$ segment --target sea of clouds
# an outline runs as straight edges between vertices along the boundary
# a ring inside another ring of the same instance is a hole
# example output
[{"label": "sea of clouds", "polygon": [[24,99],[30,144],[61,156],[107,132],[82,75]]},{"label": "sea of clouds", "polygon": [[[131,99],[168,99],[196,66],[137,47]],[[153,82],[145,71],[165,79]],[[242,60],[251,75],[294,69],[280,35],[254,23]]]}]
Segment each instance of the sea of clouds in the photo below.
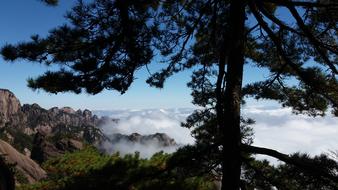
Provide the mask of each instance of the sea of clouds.
[{"label": "sea of clouds", "polygon": [[[246,106],[243,110],[243,116],[253,118],[256,122],[253,127],[255,134],[254,145],[275,149],[283,153],[290,154],[296,152],[305,152],[311,155],[317,155],[321,153],[326,153],[330,150],[338,150],[338,119],[330,115],[323,117],[312,117],[304,115],[293,115],[291,109],[285,108],[262,106]],[[195,140],[191,137],[189,129],[181,127],[179,123],[183,122],[188,115],[193,112],[193,108],[180,108],[176,109],[143,109],[135,110],[127,109],[123,110],[95,111],[94,113],[100,116],[106,116],[120,120],[116,123],[112,122],[100,127],[105,134],[119,133],[124,134],[138,133],[144,135],[159,133],[165,133],[176,141],[179,145],[188,144],[193,144]],[[123,143],[113,146],[108,143],[105,148],[110,150],[111,152],[118,151],[123,154],[139,151],[142,157],[148,157],[154,153],[162,150],[169,153],[174,151],[179,147],[169,147],[166,149],[156,146],[156,144],[142,145],[137,144],[132,145]]]},{"label": "sea of clouds", "polygon": [[157,133],[164,133],[175,140],[177,144],[176,146],[170,146],[166,147],[160,146],[158,142],[154,141],[144,144],[121,141],[114,143],[107,142],[103,143],[102,148],[110,153],[119,152],[123,155],[126,154],[130,154],[135,152],[139,152],[141,157],[148,158],[156,152],[163,151],[167,153],[171,153],[177,150],[180,146],[194,143],[194,139],[190,134],[190,130],[179,125],[184,121],[186,117],[192,113],[193,109],[185,108],[180,108],[178,109],[144,109],[138,110],[134,109],[124,110],[96,111],[93,113],[99,116],[104,116],[116,119],[118,119],[118,122],[111,122],[101,126],[101,130],[108,136],[112,134],[117,133],[128,135],[135,133],[143,135],[149,135]]},{"label": "sea of clouds", "polygon": [[[243,109],[243,114],[248,117],[253,118],[257,123],[253,127],[255,132],[254,145],[274,149],[283,153],[290,154],[297,152],[307,153],[313,156],[323,153],[327,153],[330,151],[338,151],[338,118],[333,116],[329,113],[324,117],[313,117],[305,115],[298,115],[292,114],[292,110],[288,108],[282,108],[258,106],[252,106]],[[267,157],[261,157],[273,161],[275,160]]]}]

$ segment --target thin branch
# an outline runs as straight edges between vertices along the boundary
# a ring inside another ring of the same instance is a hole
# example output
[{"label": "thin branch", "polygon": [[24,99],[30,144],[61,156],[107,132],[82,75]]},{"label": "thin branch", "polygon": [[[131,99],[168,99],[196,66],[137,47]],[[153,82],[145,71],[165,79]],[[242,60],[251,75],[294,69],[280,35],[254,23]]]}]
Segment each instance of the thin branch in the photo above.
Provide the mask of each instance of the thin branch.
[{"label": "thin branch", "polygon": [[273,3],[279,6],[299,6],[311,8],[314,7],[327,7],[338,6],[338,3],[326,3],[310,2],[300,1],[296,1],[274,0],[263,0],[263,2],[272,3]]},{"label": "thin branch", "polygon": [[291,27],[284,23],[276,17],[268,12],[262,5],[261,3],[258,4],[259,8],[259,9],[263,14],[265,16],[280,27],[280,28],[288,30],[301,36],[304,36],[304,34]]},{"label": "thin branch", "polygon": [[[294,6],[287,6],[287,7],[293,16],[296,20],[298,25],[300,28],[304,33],[306,35],[310,42],[314,47],[319,54],[326,63],[335,74],[338,74],[338,71],[334,64],[330,61],[328,57],[321,47],[323,47],[321,43],[318,40],[312,33],[308,28],[303,21],[301,17],[298,13]],[[338,54],[338,51],[333,49],[325,48],[332,52],[336,54]]]},{"label": "thin branch", "polygon": [[320,32],[321,33],[316,36],[318,38],[326,33],[330,30],[331,30],[331,27],[334,27],[332,23],[329,23],[327,27],[325,29]]},{"label": "thin branch", "polygon": [[286,68],[287,64],[282,64],[282,65],[275,76],[272,80],[269,80],[271,81],[267,83],[264,87],[270,87],[275,81],[279,79],[281,75],[285,68]]},{"label": "thin branch", "polygon": [[275,150],[266,148],[259,147],[243,144],[241,146],[241,150],[248,153],[259,154],[261,154],[273,157],[285,162],[289,164],[291,164],[307,172],[312,175],[320,177],[323,177],[334,181],[338,181],[338,176],[327,172],[313,164],[313,163],[291,157],[289,155],[281,153]]},{"label": "thin branch", "polygon": [[152,76],[152,72],[151,74],[150,70],[148,66],[148,62],[145,66],[146,66],[146,69],[149,75]]},{"label": "thin branch", "polygon": [[259,24],[258,23],[255,25],[246,32],[245,36],[246,36],[258,27],[259,27]]},{"label": "thin branch", "polygon": [[211,3],[211,0],[210,0],[206,3],[206,7],[205,5],[201,10],[201,12],[199,16],[195,22],[193,26],[188,33],[184,41],[183,42],[180,52],[176,55],[179,55],[181,57],[189,40],[192,36],[194,33],[194,32],[198,25],[205,13],[207,6],[208,5]]},{"label": "thin branch", "polygon": [[[293,62],[286,54],[283,49],[283,45],[281,41],[273,32],[269,27],[268,25],[263,19],[257,9],[256,5],[251,1],[250,0],[249,5],[250,9],[253,13],[257,21],[259,22],[261,26],[276,46],[278,52],[284,60],[286,64],[287,64],[293,69],[303,82],[312,88],[313,88],[311,84],[312,82],[310,80],[298,65]],[[338,107],[338,103],[328,95],[324,93],[322,95],[331,102],[334,107]]]}]

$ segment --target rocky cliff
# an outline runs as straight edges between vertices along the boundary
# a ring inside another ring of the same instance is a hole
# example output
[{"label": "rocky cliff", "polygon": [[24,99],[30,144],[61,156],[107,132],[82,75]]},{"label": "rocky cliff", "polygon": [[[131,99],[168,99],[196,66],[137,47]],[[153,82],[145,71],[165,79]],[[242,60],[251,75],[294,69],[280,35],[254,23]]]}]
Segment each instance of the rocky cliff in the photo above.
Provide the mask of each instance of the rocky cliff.
[{"label": "rocky cliff", "polygon": [[0,110],[2,110],[1,115],[3,115],[5,120],[6,119],[7,119],[12,115],[16,114],[20,109],[20,103],[13,93],[8,90],[4,89],[0,89]]},{"label": "rocky cliff", "polygon": [[[5,159],[8,164],[13,164],[18,172],[25,177],[25,180],[28,180],[29,183],[32,183],[42,179],[46,177],[46,173],[37,163],[27,156],[22,154],[19,152],[9,144],[1,140],[0,141],[0,154],[4,156]],[[16,180],[19,181],[21,180]]]},{"label": "rocky cliff", "polygon": [[13,93],[8,90],[4,89],[0,89],[0,128],[5,126],[7,125],[5,124],[17,122],[12,119],[14,119],[20,117],[21,111],[20,113],[21,106],[19,101],[15,96]]},{"label": "rocky cliff", "polygon": [[29,156],[32,155],[32,158],[40,162],[44,161],[50,157],[57,156],[62,154],[67,151],[72,151],[82,147],[83,143],[98,144],[105,138],[101,131],[97,127],[103,120],[94,115],[88,110],[83,111],[79,110],[76,111],[69,107],[59,108],[55,107],[47,110],[47,109],[42,108],[37,104],[28,105],[28,104],[21,106],[20,102],[10,90],[0,89],[0,139],[5,140],[19,151]]},{"label": "rocky cliff", "polygon": [[55,140],[48,139],[48,136],[44,135],[39,132],[35,134],[35,135],[31,152],[30,157],[40,164],[49,159],[50,158],[61,156],[67,152],[71,152],[82,149],[84,146],[83,141],[74,139],[75,138],[63,138]]}]

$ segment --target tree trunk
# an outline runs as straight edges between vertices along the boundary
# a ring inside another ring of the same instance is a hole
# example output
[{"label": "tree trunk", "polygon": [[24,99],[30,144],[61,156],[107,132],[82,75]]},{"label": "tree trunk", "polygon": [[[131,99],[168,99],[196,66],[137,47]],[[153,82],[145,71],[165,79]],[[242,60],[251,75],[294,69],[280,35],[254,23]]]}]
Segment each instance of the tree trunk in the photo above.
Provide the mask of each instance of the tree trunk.
[{"label": "tree trunk", "polygon": [[229,24],[230,31],[227,45],[229,54],[227,64],[226,85],[224,101],[224,122],[221,126],[224,128],[222,129],[223,135],[223,166],[222,170],[223,174],[222,181],[222,190],[238,190],[240,186],[241,163],[240,150],[240,145],[241,141],[240,136],[240,117],[241,95],[244,60],[244,38],[245,8],[245,4],[244,0],[232,0],[230,7],[230,17]]}]

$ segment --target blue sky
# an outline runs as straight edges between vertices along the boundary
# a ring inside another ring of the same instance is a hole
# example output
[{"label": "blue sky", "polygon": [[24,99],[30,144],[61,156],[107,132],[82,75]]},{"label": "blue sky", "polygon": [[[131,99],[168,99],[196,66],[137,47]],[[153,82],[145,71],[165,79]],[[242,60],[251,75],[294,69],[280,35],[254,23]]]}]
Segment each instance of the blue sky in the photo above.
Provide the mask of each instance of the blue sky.
[{"label": "blue sky", "polygon": [[[105,91],[95,96],[86,94],[77,95],[69,93],[61,93],[57,95],[47,93],[43,91],[33,91],[26,86],[26,78],[38,76],[49,68],[40,64],[23,61],[17,61],[13,63],[7,63],[0,57],[0,88],[5,88],[11,90],[18,97],[22,104],[27,103],[38,103],[44,108],[69,106],[78,109],[82,109],[86,108],[96,110],[100,109],[160,108],[193,107],[191,103],[190,89],[186,88],[186,84],[190,78],[190,72],[185,72],[176,74],[167,81],[164,89],[159,89],[151,88],[144,82],[149,75],[145,70],[138,71],[136,75],[137,79],[126,94],[122,95],[114,91]],[[46,35],[50,29],[66,22],[63,16],[68,9],[74,4],[75,0],[60,0],[59,6],[55,7],[48,7],[36,0],[2,0],[0,3],[0,21],[1,25],[0,34],[0,47],[7,43],[16,43],[20,41],[28,40],[32,34]],[[255,69],[250,67],[245,67],[245,81],[256,80],[263,77],[267,77],[266,73],[259,72]]]}]

